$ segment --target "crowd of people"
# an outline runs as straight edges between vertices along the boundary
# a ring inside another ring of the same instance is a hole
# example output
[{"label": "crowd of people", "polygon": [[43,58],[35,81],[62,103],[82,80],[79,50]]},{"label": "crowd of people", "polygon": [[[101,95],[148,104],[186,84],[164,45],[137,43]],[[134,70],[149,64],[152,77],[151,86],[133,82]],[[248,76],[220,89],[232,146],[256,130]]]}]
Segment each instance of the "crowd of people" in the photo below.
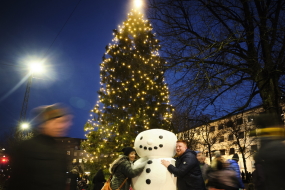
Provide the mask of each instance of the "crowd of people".
[{"label": "crowd of people", "polygon": [[[61,137],[65,135],[71,123],[71,115],[67,108],[54,104],[56,105],[45,106],[35,109],[36,113],[37,131],[34,137],[18,145],[14,150],[11,162],[13,168],[10,180],[9,181],[8,190],[66,190],[66,156],[56,143],[54,137]],[[243,179],[245,174],[240,172],[240,168],[238,164],[239,158],[237,154],[233,155],[232,159],[225,160],[218,151],[214,153],[214,158],[210,164],[205,163],[205,155],[198,151],[188,150],[186,141],[178,140],[176,143],[176,161],[174,165],[166,160],[161,159],[161,164],[166,167],[168,171],[177,177],[177,190],[235,190],[244,189]],[[285,145],[284,141],[285,131],[282,127],[282,135],[271,138],[265,138],[261,143],[261,148],[255,158],[255,166],[256,170],[252,173],[252,178],[255,190],[285,190],[284,174],[285,166],[284,162],[285,158]],[[133,167],[136,156],[136,151],[131,147],[126,147],[121,151],[123,152],[111,165],[109,170],[112,175],[111,186],[113,190],[120,188],[122,190],[128,190],[132,189],[131,184],[132,178],[140,175],[148,161],[142,162],[135,168]],[[70,185],[69,190],[76,189],[87,189],[87,179],[79,180],[77,171],[73,170],[69,172]],[[100,190],[106,181],[102,170],[99,170],[92,180],[93,184],[93,190]],[[276,127],[269,130],[278,130],[279,133],[281,129]],[[267,122],[261,121],[262,125]]]},{"label": "crowd of people", "polygon": [[214,158],[211,163],[210,165],[206,164],[205,162],[205,158],[206,158],[201,152],[197,151],[197,158],[200,163],[200,167],[203,174],[203,178],[206,186],[210,189],[216,189],[233,190],[244,189],[244,185],[242,180],[240,171],[238,163],[239,159],[238,155],[234,154],[232,158],[227,160],[222,157],[219,151],[214,152]]}]

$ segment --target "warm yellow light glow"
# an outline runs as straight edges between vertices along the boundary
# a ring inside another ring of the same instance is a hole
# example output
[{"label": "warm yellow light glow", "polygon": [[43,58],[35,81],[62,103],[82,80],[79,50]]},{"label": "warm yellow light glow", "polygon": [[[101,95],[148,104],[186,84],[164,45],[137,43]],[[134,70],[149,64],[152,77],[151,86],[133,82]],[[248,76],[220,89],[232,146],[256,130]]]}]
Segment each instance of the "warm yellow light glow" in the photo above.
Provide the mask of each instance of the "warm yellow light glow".
[{"label": "warm yellow light glow", "polygon": [[33,63],[32,61],[29,65],[29,69],[31,73],[42,73],[44,71],[44,67],[42,63],[35,61]]},{"label": "warm yellow light glow", "polygon": [[141,8],[143,4],[142,0],[134,0],[134,7],[137,8]]}]

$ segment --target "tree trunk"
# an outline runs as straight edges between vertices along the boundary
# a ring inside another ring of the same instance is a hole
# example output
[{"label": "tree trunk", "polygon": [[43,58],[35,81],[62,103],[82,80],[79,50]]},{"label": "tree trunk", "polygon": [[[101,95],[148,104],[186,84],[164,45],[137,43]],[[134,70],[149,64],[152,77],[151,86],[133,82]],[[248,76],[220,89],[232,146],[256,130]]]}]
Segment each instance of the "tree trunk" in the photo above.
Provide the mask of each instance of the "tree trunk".
[{"label": "tree trunk", "polygon": [[[241,149],[243,151],[241,151],[243,162],[244,167],[244,171],[246,175],[245,177],[247,177],[245,179],[248,180],[247,178],[248,177],[248,173],[246,163],[245,155],[245,151]],[[248,181],[248,182],[249,182],[250,181]]]},{"label": "tree trunk", "polygon": [[207,147],[208,146],[209,157],[210,159],[210,164],[212,161],[211,151],[211,147],[208,143]]},{"label": "tree trunk", "polygon": [[269,75],[273,75],[266,72],[259,72],[259,73],[256,77],[256,79],[257,85],[260,91],[260,95],[262,99],[263,104],[263,108],[264,108],[266,113],[274,115],[272,117],[272,124],[277,125],[282,125],[282,120],[280,106],[280,100],[281,94],[280,89],[278,86],[278,81],[279,77],[277,76],[267,76]]}]

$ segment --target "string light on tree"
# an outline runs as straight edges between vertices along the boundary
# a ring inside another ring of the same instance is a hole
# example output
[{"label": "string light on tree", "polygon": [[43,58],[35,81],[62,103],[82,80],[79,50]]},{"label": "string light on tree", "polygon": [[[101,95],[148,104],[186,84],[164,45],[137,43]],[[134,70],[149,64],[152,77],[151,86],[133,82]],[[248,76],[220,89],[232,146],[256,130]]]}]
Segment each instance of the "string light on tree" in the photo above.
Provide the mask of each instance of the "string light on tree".
[{"label": "string light on tree", "polygon": [[159,42],[152,31],[152,27],[148,20],[144,19],[141,13],[135,9],[130,12],[127,19],[123,23],[123,24],[113,31],[114,37],[112,41],[114,43],[108,45],[101,64],[100,65],[100,89],[98,92],[98,100],[92,111],[91,119],[86,123],[85,128],[87,140],[82,144],[85,150],[93,155],[88,159],[95,160],[96,156],[103,166],[109,164],[115,150],[119,150],[123,147],[128,146],[133,146],[134,140],[138,133],[147,129],[160,128],[168,130],[172,129],[171,121],[173,108],[169,103],[169,92],[166,83],[164,82],[163,69],[166,63],[159,55]]}]

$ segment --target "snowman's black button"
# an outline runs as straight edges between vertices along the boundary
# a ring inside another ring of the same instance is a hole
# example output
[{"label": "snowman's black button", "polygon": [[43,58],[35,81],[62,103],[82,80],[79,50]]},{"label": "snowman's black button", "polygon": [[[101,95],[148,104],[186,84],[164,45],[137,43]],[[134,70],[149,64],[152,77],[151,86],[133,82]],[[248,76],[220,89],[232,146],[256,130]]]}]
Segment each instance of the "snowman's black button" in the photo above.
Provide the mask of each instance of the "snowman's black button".
[{"label": "snowman's black button", "polygon": [[146,163],[151,164],[152,164],[152,160],[150,160]]},{"label": "snowman's black button", "polygon": [[150,173],[151,171],[150,167],[149,169],[148,167],[146,170],[147,173]]},{"label": "snowman's black button", "polygon": [[149,180],[148,178],[146,181],[147,184],[150,184],[151,182],[150,178]]}]

